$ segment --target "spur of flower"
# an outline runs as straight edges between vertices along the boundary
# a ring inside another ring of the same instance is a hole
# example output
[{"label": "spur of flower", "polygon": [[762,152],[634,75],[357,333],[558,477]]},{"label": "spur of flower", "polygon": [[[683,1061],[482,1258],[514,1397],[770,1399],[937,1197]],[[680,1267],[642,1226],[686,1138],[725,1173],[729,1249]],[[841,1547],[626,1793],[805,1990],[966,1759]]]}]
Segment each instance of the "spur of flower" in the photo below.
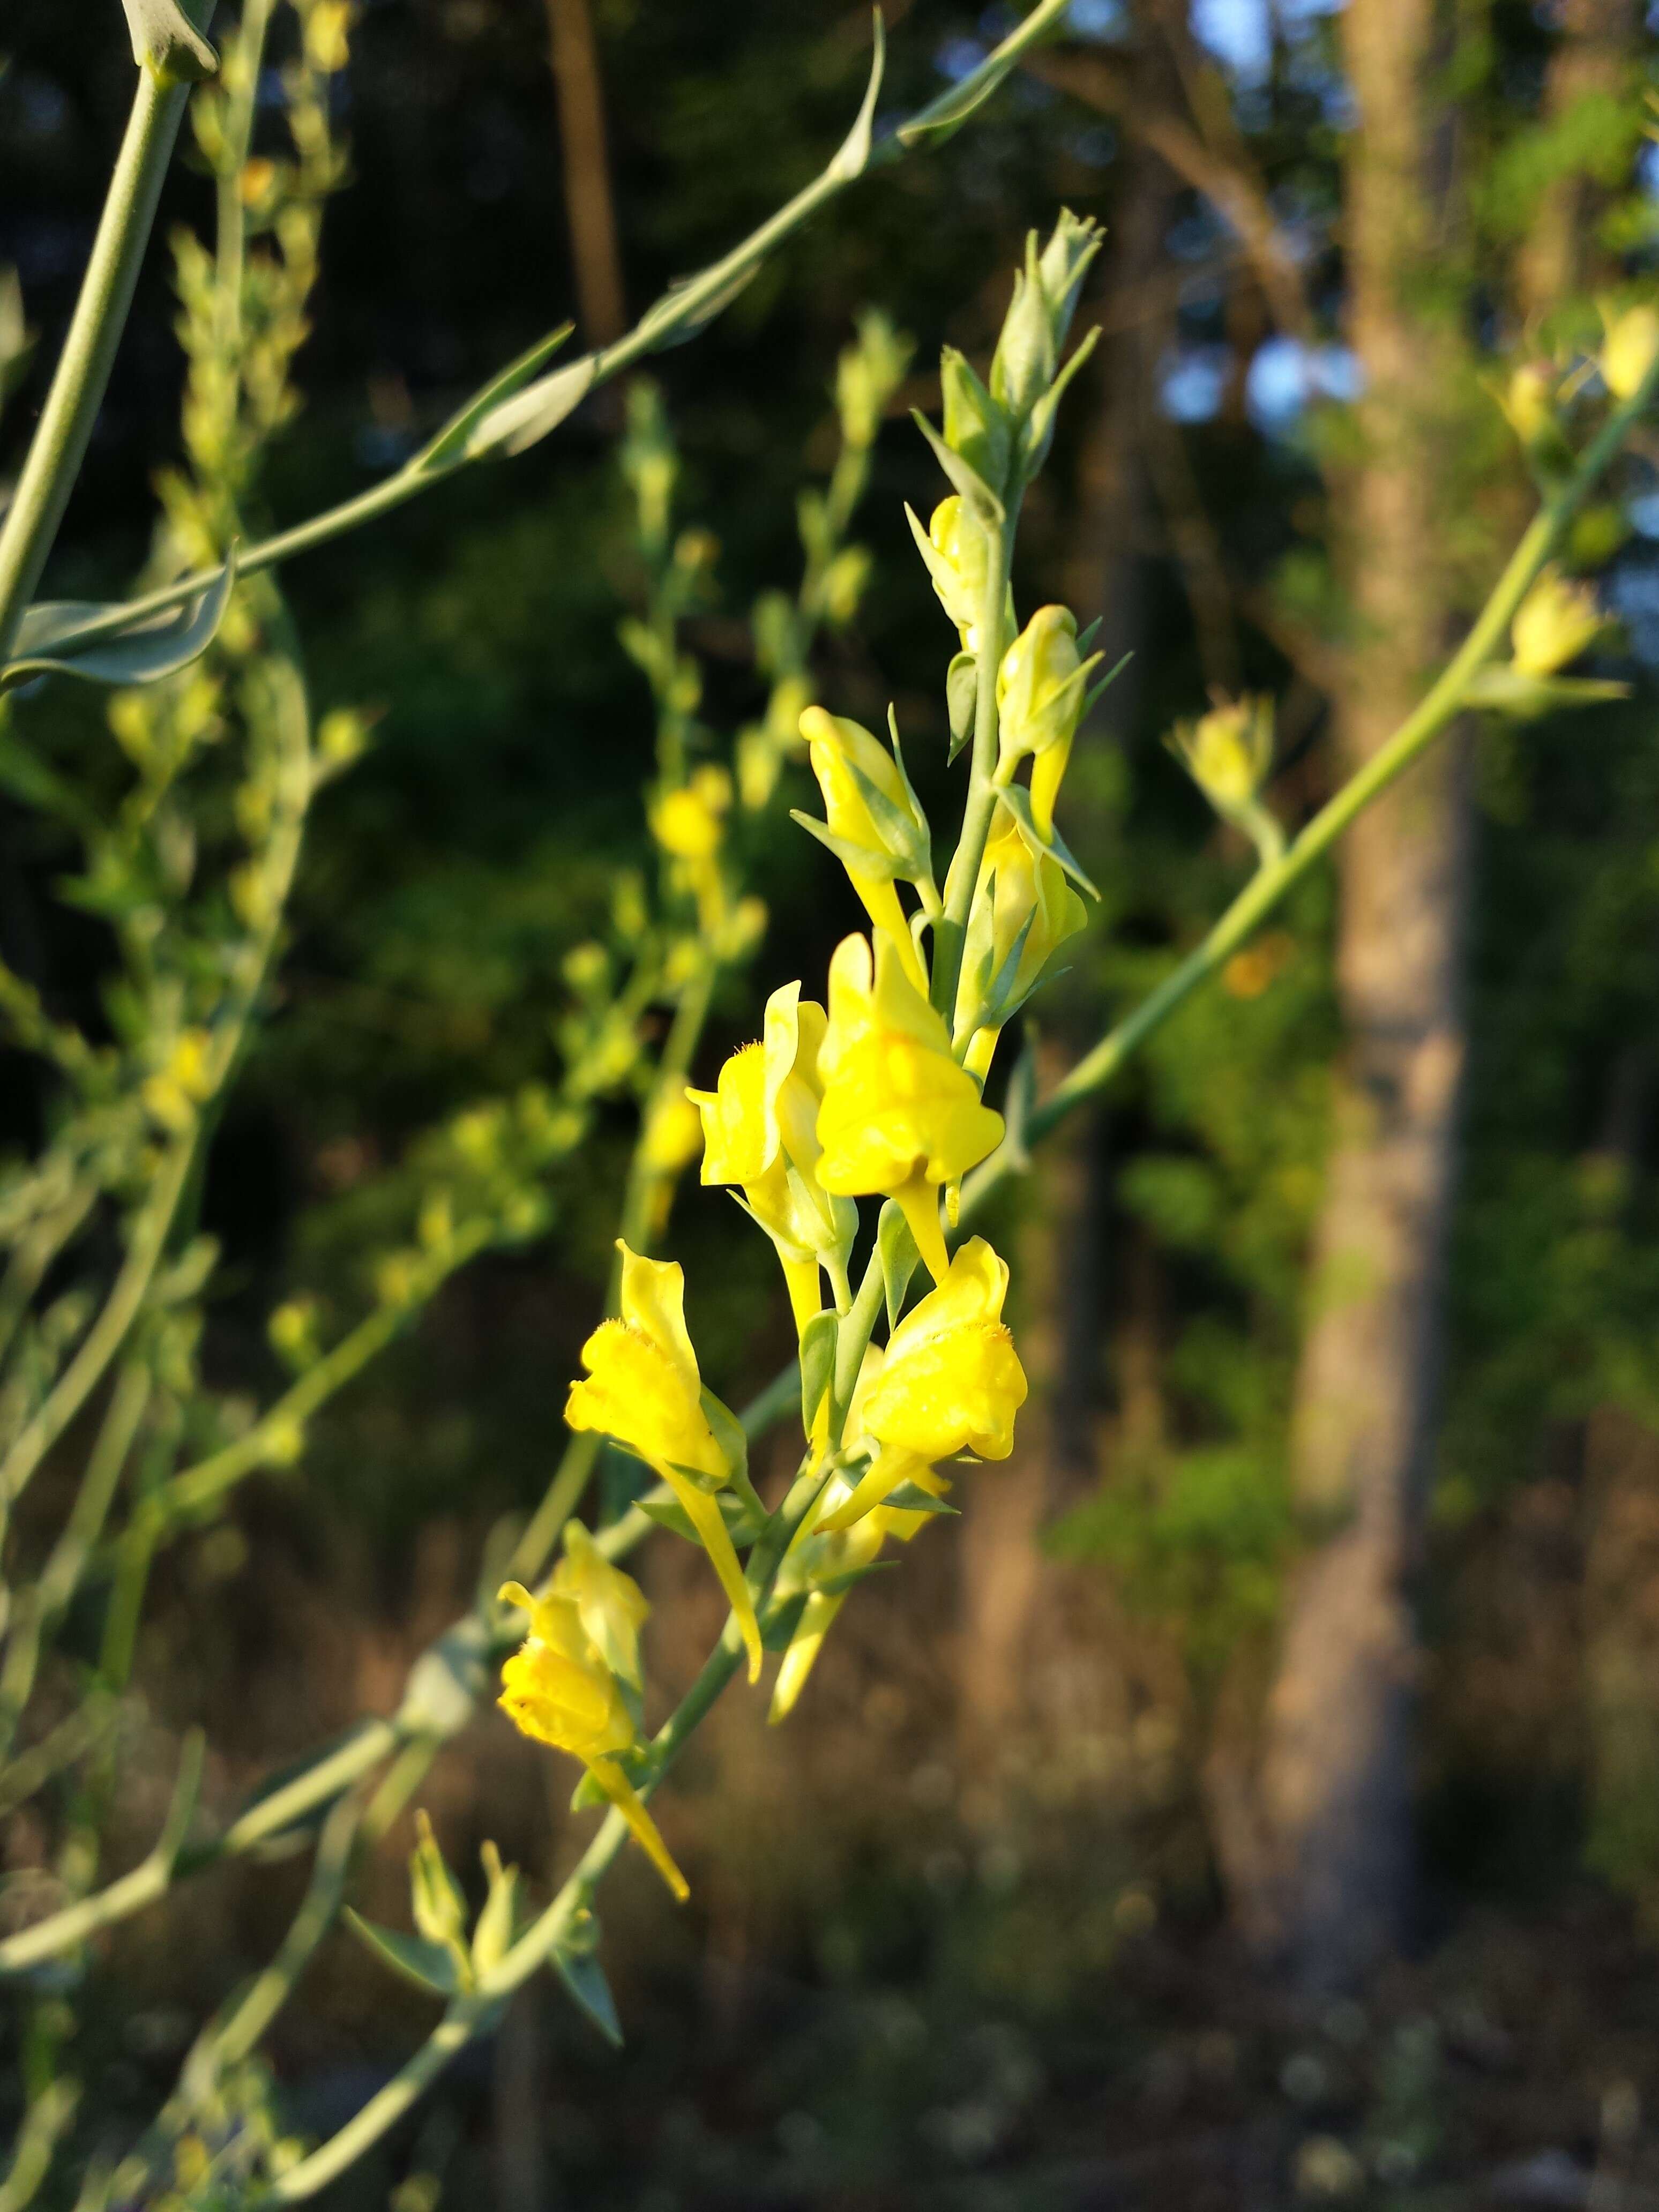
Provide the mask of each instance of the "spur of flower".
[{"label": "spur of flower", "polygon": [[872,1463],[846,1500],[817,1517],[817,1528],[825,1533],[849,1528],[907,1482],[939,1493],[938,1462],[967,1452],[981,1460],[1005,1460],[1012,1451],[1014,1416],[1028,1394],[1027,1381],[1001,1315],[1009,1279],[1007,1266],[982,1237],[964,1243],[936,1288],[900,1321],[890,1338],[883,1364],[860,1407],[862,1432],[877,1448]]},{"label": "spur of flower", "polygon": [[762,1648],[754,1604],[717,1498],[742,1472],[734,1450],[742,1431],[728,1409],[704,1389],[684,1316],[684,1273],[678,1263],[653,1261],[618,1242],[623,1261],[619,1317],[603,1322],[583,1346],[581,1358],[587,1376],[572,1382],[564,1415],[572,1430],[599,1432],[637,1455],[670,1486],[708,1553],[735,1615],[747,1650],[750,1681],[759,1679]]},{"label": "spur of flower", "polygon": [[798,1332],[821,1310],[819,1265],[825,1262],[844,1286],[845,1260],[858,1224],[854,1206],[823,1190],[816,1174],[822,1151],[815,1126],[823,1096],[817,1063],[828,1020],[822,1006],[801,999],[799,981],[775,989],[767,1002],[763,1041],[744,1046],[726,1059],[713,1092],[688,1090],[687,1096],[702,1115],[704,1152],[702,1182],[741,1187],[746,1208],[773,1243],[784,1271]]},{"label": "spur of flower", "polygon": [[823,1148],[817,1176],[823,1190],[849,1197],[890,1195],[904,1212],[922,1259],[936,1283],[944,1280],[948,1264],[939,1215],[938,1188],[958,1179],[994,1149],[1004,1134],[1002,1117],[983,1105],[977,1084],[951,1057],[950,1037],[942,1018],[908,981],[886,938],[878,933],[874,945],[856,934],[843,940],[830,960],[828,1024],[817,1062],[823,1091],[816,1130]]},{"label": "spur of flower", "polygon": [[[617,1808],[673,1893],[684,1901],[689,1887],[618,1759],[639,1748],[639,1731],[619,1680],[590,1631],[591,1606],[556,1586],[539,1598],[514,1581],[502,1585],[497,1601],[522,1608],[531,1618],[526,1641],[503,1663],[500,1705],[523,1734],[580,1759],[602,1794]],[[642,1594],[627,1576],[601,1561],[611,1581],[602,1587],[604,1603],[614,1607],[620,1597],[616,1584],[628,1586],[620,1605],[635,1629],[648,1608]],[[595,1587],[585,1563],[574,1577],[590,1596]],[[573,1565],[568,1555],[558,1574]]]}]

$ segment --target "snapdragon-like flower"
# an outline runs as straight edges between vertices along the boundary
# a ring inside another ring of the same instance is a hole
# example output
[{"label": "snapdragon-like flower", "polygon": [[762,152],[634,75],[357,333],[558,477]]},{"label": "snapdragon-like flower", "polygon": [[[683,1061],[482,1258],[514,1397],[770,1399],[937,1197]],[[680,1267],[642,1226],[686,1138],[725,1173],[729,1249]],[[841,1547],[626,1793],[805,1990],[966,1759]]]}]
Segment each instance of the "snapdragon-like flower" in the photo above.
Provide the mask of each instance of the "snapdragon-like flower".
[{"label": "snapdragon-like flower", "polygon": [[[1015,822],[1001,811],[984,849],[964,951],[962,995],[958,998],[958,1021],[975,1023],[963,1058],[966,1069],[982,1082],[988,1070],[1001,1029],[1036,989],[1059,945],[1086,926],[1086,908],[1057,860],[1034,850]],[[978,1002],[963,1006],[970,992]]]},{"label": "snapdragon-like flower", "polygon": [[618,1243],[623,1257],[620,1318],[603,1322],[581,1348],[587,1378],[572,1382],[564,1416],[572,1430],[599,1432],[635,1452],[669,1486],[706,1548],[741,1629],[749,1655],[750,1681],[759,1679],[762,1648],[753,1601],[715,1495],[732,1478],[732,1469],[711,1426],[697,1363],[684,1319],[684,1273],[678,1263],[655,1262]]},{"label": "snapdragon-like flower", "polygon": [[925,997],[927,976],[895,888],[895,877],[932,888],[931,832],[913,791],[893,756],[872,733],[857,723],[813,706],[801,714],[799,726],[824,800],[827,830],[856,893],[876,927],[891,940],[908,977]]},{"label": "snapdragon-like flower", "polygon": [[[584,1607],[574,1597],[556,1592],[538,1599],[517,1582],[508,1582],[498,1592],[499,1601],[520,1607],[530,1615],[530,1632],[522,1646],[503,1665],[500,1705],[522,1733],[580,1759],[604,1795],[617,1809],[676,1897],[684,1901],[690,1891],[664,1840],[617,1759],[637,1747],[638,1731],[614,1673],[585,1626]],[[620,1570],[607,1571],[634,1594],[629,1608],[640,1621],[648,1608],[641,1593]]]},{"label": "snapdragon-like flower", "polygon": [[637,1583],[604,1555],[584,1525],[574,1518],[566,1523],[563,1533],[564,1557],[555,1569],[550,1585],[551,1594],[575,1603],[584,1631],[611,1673],[638,1693],[643,1687],[639,1635],[651,1608]]},{"label": "snapdragon-like flower", "polygon": [[840,1270],[856,1230],[856,1209],[823,1190],[816,1176],[822,1149],[815,1127],[823,1093],[817,1063],[827,1024],[823,1007],[799,997],[800,985],[794,981],[775,991],[767,1002],[763,1042],[742,1047],[722,1066],[714,1092],[687,1091],[703,1117],[703,1183],[741,1186],[748,1210],[775,1243],[785,1275],[798,1331],[820,1310],[820,1260]]},{"label": "snapdragon-like flower", "polygon": [[943,1280],[948,1264],[938,1211],[938,1187],[958,1179],[993,1150],[1003,1134],[1002,1117],[983,1105],[976,1083],[953,1060],[944,1021],[908,980],[885,937],[878,934],[873,958],[869,940],[852,935],[839,945],[830,963],[829,1021],[817,1062],[823,1091],[816,1128],[823,1150],[817,1176],[824,1190],[847,1196],[890,1194],[903,1210],[922,1259],[936,1282]]},{"label": "snapdragon-like flower", "polygon": [[983,1238],[974,1237],[963,1245],[936,1288],[902,1318],[891,1334],[879,1373],[866,1394],[861,1409],[862,1431],[878,1446],[874,1462],[846,1502],[819,1516],[817,1527],[826,1533],[849,1528],[908,1480],[938,1492],[937,1462],[967,1451],[981,1459],[1006,1459],[1012,1450],[1014,1416],[1028,1394],[1027,1381],[1001,1315],[1008,1282],[1008,1267]]},{"label": "snapdragon-like flower", "polygon": [[1030,795],[1033,820],[1044,840],[1052,837],[1054,804],[1082,712],[1088,672],[1100,656],[1085,663],[1079,651],[1075,618],[1066,607],[1053,605],[1039,608],[1004,653],[998,673],[1000,776],[1007,781],[1022,756],[1033,755]]}]

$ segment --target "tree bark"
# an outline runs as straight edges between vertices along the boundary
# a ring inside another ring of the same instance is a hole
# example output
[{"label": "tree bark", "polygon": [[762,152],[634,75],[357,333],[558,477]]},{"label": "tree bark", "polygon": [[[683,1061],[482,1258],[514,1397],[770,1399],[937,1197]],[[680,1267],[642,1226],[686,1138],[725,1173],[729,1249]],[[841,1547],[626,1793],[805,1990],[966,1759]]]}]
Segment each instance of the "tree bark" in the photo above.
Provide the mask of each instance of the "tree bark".
[{"label": "tree bark", "polygon": [[[1517,287],[1522,311],[1529,322],[1540,322],[1562,303],[1611,273],[1606,255],[1595,252],[1592,222],[1607,196],[1594,179],[1574,168],[1558,175],[1547,185],[1518,262]],[[1628,96],[1641,26],[1638,0],[1563,0],[1559,17],[1561,40],[1553,55],[1544,102],[1546,119],[1558,124],[1587,100],[1621,100]]]},{"label": "tree bark", "polygon": [[[1418,1650],[1408,1588],[1419,1538],[1425,1455],[1436,1402],[1446,1234],[1454,1184],[1457,1103],[1465,1050],[1462,984],[1468,826],[1457,745],[1441,747],[1357,823],[1342,848],[1338,985],[1347,1036],[1290,1441],[1292,1492],[1311,1540],[1292,1579],[1254,1788],[1218,1802],[1218,1846],[1244,1930],[1308,1988],[1348,1984],[1407,1934],[1412,1897],[1412,1722]],[[1355,632],[1334,702],[1342,773],[1359,768],[1413,705],[1445,642],[1449,603],[1439,509],[1449,453],[1445,364],[1455,337],[1430,292],[1443,258],[1434,77],[1441,27],[1437,0],[1351,0],[1342,21],[1346,65],[1358,116],[1346,160],[1345,227],[1352,343],[1366,378],[1358,425],[1362,454],[1338,489],[1344,540],[1339,550]]]},{"label": "tree bark", "polygon": [[609,167],[602,83],[589,0],[546,0],[558,107],[568,223],[582,337],[591,349],[613,343],[627,328],[625,295]]}]

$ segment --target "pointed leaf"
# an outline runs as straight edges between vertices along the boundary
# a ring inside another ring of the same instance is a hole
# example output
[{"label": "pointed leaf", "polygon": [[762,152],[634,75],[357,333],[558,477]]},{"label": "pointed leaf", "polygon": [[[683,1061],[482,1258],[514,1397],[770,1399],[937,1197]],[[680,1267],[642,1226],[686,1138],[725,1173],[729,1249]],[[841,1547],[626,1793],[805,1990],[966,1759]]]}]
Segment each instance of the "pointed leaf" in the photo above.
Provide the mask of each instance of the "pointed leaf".
[{"label": "pointed leaf", "polygon": [[1086,895],[1098,900],[1100,894],[1055,832],[1047,842],[1038,834],[1032,817],[1029,793],[1025,787],[1012,783],[998,787],[997,799],[1012,818],[1024,842],[1033,853],[1054,859]]},{"label": "pointed leaf", "polygon": [[402,1977],[429,1992],[447,1998],[460,1992],[460,1977],[455,1956],[446,1946],[369,1921],[349,1906],[343,1916],[352,1930],[373,1954]]},{"label": "pointed leaf", "polygon": [[[1134,658],[1133,649],[1122,655],[1120,659],[1098,683],[1091,689],[1084,701],[1079,721],[1085,720],[1099,700]],[[1097,659],[1104,657],[1097,654]]]},{"label": "pointed leaf", "polygon": [[810,1438],[814,1423],[833,1378],[840,1317],[828,1310],[811,1318],[801,1335],[799,1355],[803,1431]]},{"label": "pointed leaf", "polygon": [[[659,1525],[701,1547],[702,1538],[678,1499],[658,1499],[648,1497],[637,1500],[638,1509]],[[761,1531],[742,1501],[724,1490],[714,1493],[735,1547],[745,1548],[756,1540]]]},{"label": "pointed leaf", "polygon": [[897,864],[890,855],[856,844],[831,832],[827,826],[799,810],[790,809],[791,818],[832,853],[849,872],[858,873],[876,881],[892,881],[897,875]]},{"label": "pointed leaf", "polygon": [[1069,384],[1094,350],[1100,334],[1098,326],[1091,330],[1079,343],[1052,382],[1034,403],[1025,424],[1021,441],[1025,468],[1034,475],[1046,457],[1059,405]]},{"label": "pointed leaf", "polygon": [[104,631],[82,645],[76,642],[80,633],[119,612],[118,606],[79,602],[43,602],[32,606],[22,618],[12,661],[0,673],[0,690],[54,672],[109,685],[143,684],[171,675],[197,659],[208,647],[222,623],[236,577],[235,548],[209,586],[185,606]]},{"label": "pointed leaf", "polygon": [[614,2000],[602,1967],[591,1954],[575,1952],[561,1946],[553,1950],[550,1961],[575,2004],[616,2049],[623,2047],[623,2037]]},{"label": "pointed leaf", "polygon": [[434,473],[487,452],[501,435],[499,425],[492,434],[485,419],[505,402],[519,394],[545,362],[571,337],[574,325],[568,321],[538,340],[452,416],[428,444],[407,464],[407,473]]},{"label": "pointed leaf", "polygon": [[920,1253],[902,1209],[890,1200],[884,1204],[878,1221],[878,1249],[882,1272],[890,1331],[897,1322],[912,1276],[920,1261]]},{"label": "pointed leaf", "polygon": [[842,1596],[858,1583],[874,1575],[896,1569],[899,1563],[896,1560],[876,1560],[830,1575],[813,1583],[813,1591],[825,1596]]},{"label": "pointed leaf", "polygon": [[931,447],[945,476],[984,526],[999,530],[1006,518],[1002,502],[975,470],[960,455],[953,452],[921,410],[912,410],[912,417]]},{"label": "pointed leaf", "polygon": [[863,100],[852,128],[824,173],[827,178],[849,182],[861,176],[868,164],[872,145],[874,113],[884,70],[886,47],[884,21],[879,9],[872,10],[872,53],[871,71]]},{"label": "pointed leaf", "polygon": [[881,1499],[882,1505],[902,1510],[939,1516],[959,1516],[959,1510],[913,1481],[904,1481]]},{"label": "pointed leaf", "polygon": [[591,353],[532,383],[514,396],[501,402],[477,424],[470,445],[474,454],[498,448],[510,458],[528,450],[574,412],[592,386],[597,374],[598,358]]},{"label": "pointed leaf", "polygon": [[947,764],[952,763],[974,735],[977,707],[978,665],[976,656],[965,651],[957,653],[950,664],[946,678],[947,710],[951,737]]}]

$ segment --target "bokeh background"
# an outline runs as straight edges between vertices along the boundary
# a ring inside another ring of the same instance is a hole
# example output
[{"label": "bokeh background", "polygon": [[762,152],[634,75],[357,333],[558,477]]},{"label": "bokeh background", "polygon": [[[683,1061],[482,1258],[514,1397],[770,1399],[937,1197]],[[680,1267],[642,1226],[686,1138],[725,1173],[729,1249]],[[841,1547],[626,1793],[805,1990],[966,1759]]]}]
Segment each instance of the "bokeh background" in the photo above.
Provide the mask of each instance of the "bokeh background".
[{"label": "bokeh background", "polygon": [[[1621,629],[1595,672],[1629,683],[1629,700],[1565,720],[1471,726],[1386,811],[1358,858],[1311,881],[1104,1098],[1057,1138],[995,1227],[1016,1258],[1016,1330],[1036,1388],[1006,1465],[845,1613],[791,1726],[734,1694],[662,1804],[694,1899],[675,1911],[641,1863],[624,1864],[605,1912],[627,2049],[612,2053],[549,1983],[327,2202],[364,2208],[1274,2207],[1326,2200],[1425,2207],[1659,2203],[1659,498],[1642,451],[1569,558],[1601,576]],[[1066,31],[967,132],[868,180],[783,252],[696,343],[653,364],[684,459],[678,518],[719,543],[707,599],[684,629],[705,669],[704,720],[735,730],[763,696],[748,625],[755,598],[795,574],[794,502],[832,456],[834,362],[866,306],[881,307],[918,344],[856,533],[873,550],[859,620],[823,648],[823,696],[877,726],[896,702],[927,791],[940,796],[951,639],[908,542],[937,478],[903,406],[936,408],[941,343],[982,361],[1025,232],[1066,204],[1108,226],[1081,314],[1097,355],[1030,507],[1017,578],[1022,608],[1061,598],[1133,660],[1090,724],[1066,787],[1068,839],[1104,893],[1067,975],[1035,1010],[1054,1074],[1195,939],[1246,869],[1158,740],[1212,686],[1279,701],[1275,806],[1304,818],[1477,604],[1529,510],[1513,441],[1483,375],[1595,329],[1597,292],[1641,280],[1659,240],[1642,91],[1659,58],[1640,0],[1397,0],[1395,25],[1421,21],[1414,74],[1392,74],[1380,0],[1075,0]],[[318,702],[370,709],[370,755],[331,790],[313,825],[278,1006],[223,1123],[204,1218],[227,1260],[209,1328],[216,1387],[268,1396],[265,1316],[300,1291],[346,1305],[418,1132],[480,1094],[556,1068],[563,957],[647,854],[637,787],[649,772],[651,702],[617,628],[642,588],[604,398],[520,461],[471,471],[284,574]],[[599,338],[785,199],[835,148],[866,66],[868,21],[842,0],[365,0],[340,117],[353,179],[330,210],[301,416],[284,434],[261,495],[279,523],[364,486],[567,310]],[[550,1233],[459,1278],[315,1426],[302,1466],[245,1485],[229,1517],[160,1568],[139,1648],[111,1863],[135,1860],[189,1725],[213,1744],[210,1802],[248,1788],[364,1711],[389,1710],[415,1654],[469,1600],[492,1531],[534,1506],[561,1445],[562,1395],[604,1293],[625,1116],[556,1184]],[[11,0],[0,40],[0,258],[41,335],[13,447],[65,323],[129,89],[113,1]],[[117,2136],[162,2095],[202,2017],[277,1942],[305,1877],[303,1861],[222,1869],[96,1949],[76,2063]],[[56,564],[56,595],[118,592],[143,563],[150,477],[177,439],[167,264],[153,257]],[[417,1995],[378,1974],[347,1936],[325,1948],[271,2048],[275,2094],[301,2132],[337,2125],[430,2025]],[[452,1745],[422,1797],[453,1862],[490,1837],[544,1890],[574,1856],[566,1764],[538,1754],[493,1712]],[[684,1261],[705,1374],[734,1405],[787,1356],[790,1324],[769,1255],[719,1193],[680,1195],[667,1248]],[[793,831],[765,857],[772,930],[756,967],[732,979],[697,1075],[752,1033],[775,983],[819,971],[857,915],[835,864]],[[95,990],[100,943],[52,895],[52,855],[0,799],[0,929],[9,958],[76,1004]],[[888,100],[909,106],[961,74],[1015,18],[946,0],[890,0]],[[653,1677],[688,1680],[718,1623],[712,1580],[683,1547],[648,1553]],[[28,703],[45,745],[95,748],[101,704],[58,692]],[[401,1922],[407,1825],[368,1871],[359,1901]],[[14,1880],[51,1844],[36,1812],[13,1814],[3,1839]],[[1330,1255],[1361,1251],[1364,1280],[1334,1341]],[[0,1122],[27,1142],[39,1102],[8,1062]],[[203,221],[207,186],[182,163],[162,224]],[[1286,1700],[1328,1727],[1291,1758]]]}]

